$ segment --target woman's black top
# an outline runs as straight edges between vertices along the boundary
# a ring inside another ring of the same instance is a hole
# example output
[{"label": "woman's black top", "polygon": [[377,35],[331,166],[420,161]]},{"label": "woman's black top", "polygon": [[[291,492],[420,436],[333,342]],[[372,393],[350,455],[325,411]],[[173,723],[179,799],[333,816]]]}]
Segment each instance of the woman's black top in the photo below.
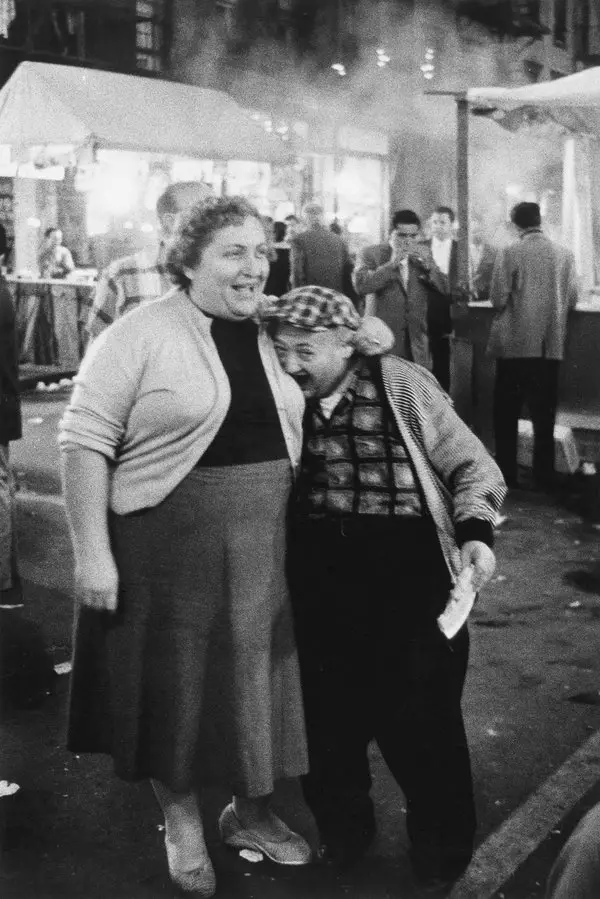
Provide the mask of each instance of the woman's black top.
[{"label": "woman's black top", "polygon": [[229,381],[231,392],[231,402],[225,418],[216,436],[197,464],[201,466],[223,466],[256,463],[288,458],[288,453],[274,399],[261,359],[258,346],[258,326],[252,321],[237,322],[214,318],[212,322],[211,333]]}]

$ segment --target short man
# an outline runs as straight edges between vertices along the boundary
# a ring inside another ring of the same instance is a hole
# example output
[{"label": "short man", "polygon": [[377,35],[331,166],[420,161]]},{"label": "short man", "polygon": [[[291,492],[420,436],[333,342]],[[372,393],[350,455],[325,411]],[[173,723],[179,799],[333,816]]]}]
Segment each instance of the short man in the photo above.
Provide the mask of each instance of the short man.
[{"label": "short man", "polygon": [[365,314],[378,316],[388,325],[394,334],[395,342],[392,352],[403,358],[413,361],[427,368],[431,368],[427,319],[430,296],[446,289],[443,277],[435,268],[428,248],[420,241],[421,223],[417,214],[408,208],[394,212],[389,242],[364,248],[354,274],[354,282],[357,293],[365,298]]},{"label": "short man", "polygon": [[454,236],[455,213],[449,206],[437,206],[431,218],[431,237],[429,244],[436,268],[444,277],[444,292],[431,295],[428,316],[430,347],[432,358],[432,372],[446,391],[450,390],[450,338],[453,328],[451,314],[452,290],[456,287],[458,279],[458,246]]},{"label": "short man", "polygon": [[533,474],[536,485],[542,488],[551,486],[554,475],[554,429],[557,410],[559,366],[564,354],[568,313],[577,305],[578,289],[574,255],[570,251],[548,239],[541,230],[541,217],[539,204],[523,201],[511,209],[511,220],[518,230],[520,238],[500,252],[493,271],[490,299],[496,311],[492,322],[487,352],[496,357],[496,376],[494,392],[494,424],[496,459],[509,486],[517,486],[518,422],[523,405],[527,404],[534,431]]},{"label": "short man", "polygon": [[436,620],[448,601],[450,587],[464,567],[472,566],[473,588],[479,591],[494,573],[493,525],[506,489],[499,470],[480,442],[454,412],[449,398],[426,370],[394,355],[380,355],[384,339],[370,335],[373,319],[361,319],[348,297],[312,286],[284,294],[267,312],[281,365],[299,384],[307,401],[302,461],[290,517],[289,572],[303,682],[310,769],[302,785],[329,856],[343,864],[363,854],[375,832],[367,747],[373,738],[405,795],[412,862],[419,877],[428,882],[447,885],[463,871],[472,855],[475,820],[470,762],[461,709],[461,695],[467,666],[469,638],[466,625],[448,642]]},{"label": "short man", "polygon": [[117,318],[139,305],[161,297],[173,286],[164,266],[169,242],[183,216],[197,203],[212,195],[210,188],[201,182],[186,181],[170,184],[158,199],[156,209],[160,230],[159,251],[143,250],[133,255],[116,260],[108,266],[98,282],[93,303],[85,328],[87,345]]},{"label": "short man", "polygon": [[0,276],[0,606],[20,605],[22,601],[21,588],[17,570],[16,547],[13,504],[14,496],[14,486],[9,461],[9,443],[22,437],[21,424],[21,411],[19,395],[18,356],[14,307],[11,295],[3,276]]},{"label": "short man", "polygon": [[303,215],[307,229],[291,238],[291,278],[292,288],[309,284],[313,284],[341,291],[347,286],[346,281],[350,279],[351,263],[347,246],[340,236],[331,232],[325,223],[323,207],[314,201],[305,205]]}]

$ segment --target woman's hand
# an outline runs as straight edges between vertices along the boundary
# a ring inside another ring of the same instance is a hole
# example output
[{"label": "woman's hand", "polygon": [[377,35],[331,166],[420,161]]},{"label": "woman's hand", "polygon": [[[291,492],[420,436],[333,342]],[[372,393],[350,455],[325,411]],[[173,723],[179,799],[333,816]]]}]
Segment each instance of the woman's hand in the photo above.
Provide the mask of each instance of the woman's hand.
[{"label": "woman's hand", "polygon": [[83,556],[75,562],[75,593],[77,601],[91,608],[112,612],[117,610],[118,574],[113,555],[98,552],[87,556]]},{"label": "woman's hand", "polygon": [[472,540],[474,541],[468,541],[461,547],[461,560],[463,569],[468,566],[473,566],[473,571],[472,588],[477,592],[481,590],[494,574],[496,563],[495,555],[491,548],[481,541]]}]

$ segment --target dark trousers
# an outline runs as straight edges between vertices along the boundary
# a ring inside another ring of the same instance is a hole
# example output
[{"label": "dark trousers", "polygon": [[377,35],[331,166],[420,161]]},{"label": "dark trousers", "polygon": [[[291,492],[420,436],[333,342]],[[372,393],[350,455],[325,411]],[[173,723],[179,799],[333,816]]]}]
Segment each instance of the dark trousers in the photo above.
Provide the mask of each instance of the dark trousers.
[{"label": "dark trousers", "polygon": [[450,337],[447,335],[440,335],[430,334],[429,343],[432,360],[432,373],[437,379],[440,385],[446,392],[450,392]]},{"label": "dark trousers", "polygon": [[497,359],[493,408],[496,460],[507,482],[515,484],[517,477],[518,422],[523,406],[527,405],[532,422],[534,438],[533,453],[533,473],[535,481],[542,485],[551,482],[554,472],[554,430],[558,397],[559,361],[539,358],[519,358],[515,359]]},{"label": "dark trousers", "polygon": [[301,668],[311,772],[303,780],[304,795],[316,819],[324,843],[360,844],[360,834],[374,831],[373,807],[369,795],[371,779],[367,754],[368,743],[375,738],[388,767],[405,795],[413,864],[422,872],[449,876],[463,869],[471,858],[475,826],[471,770],[460,699],[467,668],[469,639],[466,627],[449,643],[437,627],[436,618],[448,599],[449,575],[432,525],[362,515],[360,525],[315,522],[293,527],[290,542],[290,579]]}]

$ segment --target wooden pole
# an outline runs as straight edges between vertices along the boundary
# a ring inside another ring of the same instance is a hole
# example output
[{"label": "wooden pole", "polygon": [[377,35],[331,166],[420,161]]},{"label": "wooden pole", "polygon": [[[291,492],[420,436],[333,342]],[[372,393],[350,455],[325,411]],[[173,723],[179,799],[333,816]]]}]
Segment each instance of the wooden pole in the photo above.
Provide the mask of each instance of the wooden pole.
[{"label": "wooden pole", "polygon": [[469,107],[465,91],[427,90],[425,95],[450,96],[455,99],[457,106],[456,176],[457,182],[457,211],[460,228],[458,238],[458,280],[466,285],[469,281],[469,157]]},{"label": "wooden pole", "polygon": [[456,97],[457,111],[457,154],[456,158],[457,198],[459,228],[458,243],[458,280],[466,285],[469,281],[469,159],[469,112],[468,103],[464,95]]}]

